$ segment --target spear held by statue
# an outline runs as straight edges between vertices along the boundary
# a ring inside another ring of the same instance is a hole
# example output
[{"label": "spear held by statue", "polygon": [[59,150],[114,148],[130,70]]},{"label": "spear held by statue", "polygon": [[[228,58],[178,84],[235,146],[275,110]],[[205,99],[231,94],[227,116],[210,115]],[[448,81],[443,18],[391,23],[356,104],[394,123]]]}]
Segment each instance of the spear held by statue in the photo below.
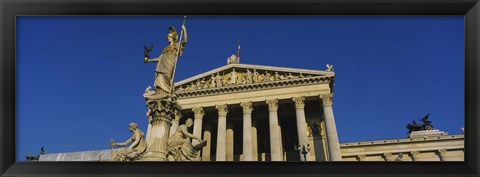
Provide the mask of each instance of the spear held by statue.
[{"label": "spear held by statue", "polygon": [[170,92],[170,96],[172,96],[174,89],[174,78],[176,69],[176,65],[178,60],[178,58],[180,54],[180,48],[182,44],[183,38],[183,32],[185,27],[186,17],[185,15],[184,18],[181,28],[182,26],[182,28],[179,39],[177,49],[177,53],[173,70],[172,78],[171,79]]}]

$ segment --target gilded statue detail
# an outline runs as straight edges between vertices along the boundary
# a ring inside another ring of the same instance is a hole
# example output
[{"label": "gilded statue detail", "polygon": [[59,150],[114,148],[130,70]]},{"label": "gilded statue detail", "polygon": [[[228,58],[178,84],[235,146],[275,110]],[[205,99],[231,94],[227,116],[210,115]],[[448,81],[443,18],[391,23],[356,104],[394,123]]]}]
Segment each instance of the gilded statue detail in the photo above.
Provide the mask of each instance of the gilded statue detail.
[{"label": "gilded statue detail", "polygon": [[178,57],[182,54],[188,38],[186,28],[184,24],[182,24],[183,37],[178,41],[178,33],[176,29],[172,26],[169,27],[169,32],[167,36],[166,35],[169,45],[163,49],[162,53],[158,58],[150,59],[148,57],[148,53],[152,48],[146,48],[144,60],[145,63],[152,62],[157,62],[157,66],[155,72],[155,76],[154,87],[155,93],[154,98],[161,99],[165,98],[170,97],[173,92],[172,86],[175,67],[176,67]]}]

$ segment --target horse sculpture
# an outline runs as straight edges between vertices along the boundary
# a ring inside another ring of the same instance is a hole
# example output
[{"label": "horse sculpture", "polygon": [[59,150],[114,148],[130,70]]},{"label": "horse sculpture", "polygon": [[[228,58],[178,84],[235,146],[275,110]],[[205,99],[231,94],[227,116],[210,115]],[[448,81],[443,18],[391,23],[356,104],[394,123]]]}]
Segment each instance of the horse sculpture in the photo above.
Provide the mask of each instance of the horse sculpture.
[{"label": "horse sculpture", "polygon": [[433,130],[433,126],[430,124],[433,122],[428,120],[430,114],[428,114],[422,118],[417,119],[423,123],[424,124],[417,124],[415,120],[412,121],[412,123],[407,124],[407,129],[409,129],[408,133],[406,134],[410,134],[413,131]]}]

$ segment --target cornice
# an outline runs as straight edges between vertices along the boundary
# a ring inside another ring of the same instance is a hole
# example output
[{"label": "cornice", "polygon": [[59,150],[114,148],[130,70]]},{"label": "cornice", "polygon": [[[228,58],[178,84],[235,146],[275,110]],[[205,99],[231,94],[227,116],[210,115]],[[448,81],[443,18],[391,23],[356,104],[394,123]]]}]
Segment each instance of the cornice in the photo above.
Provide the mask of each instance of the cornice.
[{"label": "cornice", "polygon": [[300,78],[285,80],[281,80],[265,82],[247,84],[226,86],[224,87],[209,88],[185,91],[177,91],[178,99],[187,98],[205,96],[223,94],[231,93],[246,92],[256,90],[263,90],[275,88],[284,88],[297,86],[310,85],[321,83],[327,83],[331,81],[335,76],[318,76],[314,77],[310,77]]}]

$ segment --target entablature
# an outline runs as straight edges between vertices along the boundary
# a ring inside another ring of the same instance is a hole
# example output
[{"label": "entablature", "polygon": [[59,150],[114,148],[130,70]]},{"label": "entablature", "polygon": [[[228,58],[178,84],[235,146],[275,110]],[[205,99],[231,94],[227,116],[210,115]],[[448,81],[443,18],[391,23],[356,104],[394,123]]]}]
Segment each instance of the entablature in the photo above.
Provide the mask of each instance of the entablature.
[{"label": "entablature", "polygon": [[333,76],[317,76],[315,77],[308,77],[300,78],[285,80],[281,80],[265,82],[253,83],[247,84],[233,85],[222,87],[207,88],[203,89],[193,90],[181,90],[176,92],[179,99],[193,97],[213,95],[229,93],[247,92],[255,90],[263,90],[275,88],[275,89],[280,88],[293,87],[297,86],[318,84],[327,83],[334,79]]}]

